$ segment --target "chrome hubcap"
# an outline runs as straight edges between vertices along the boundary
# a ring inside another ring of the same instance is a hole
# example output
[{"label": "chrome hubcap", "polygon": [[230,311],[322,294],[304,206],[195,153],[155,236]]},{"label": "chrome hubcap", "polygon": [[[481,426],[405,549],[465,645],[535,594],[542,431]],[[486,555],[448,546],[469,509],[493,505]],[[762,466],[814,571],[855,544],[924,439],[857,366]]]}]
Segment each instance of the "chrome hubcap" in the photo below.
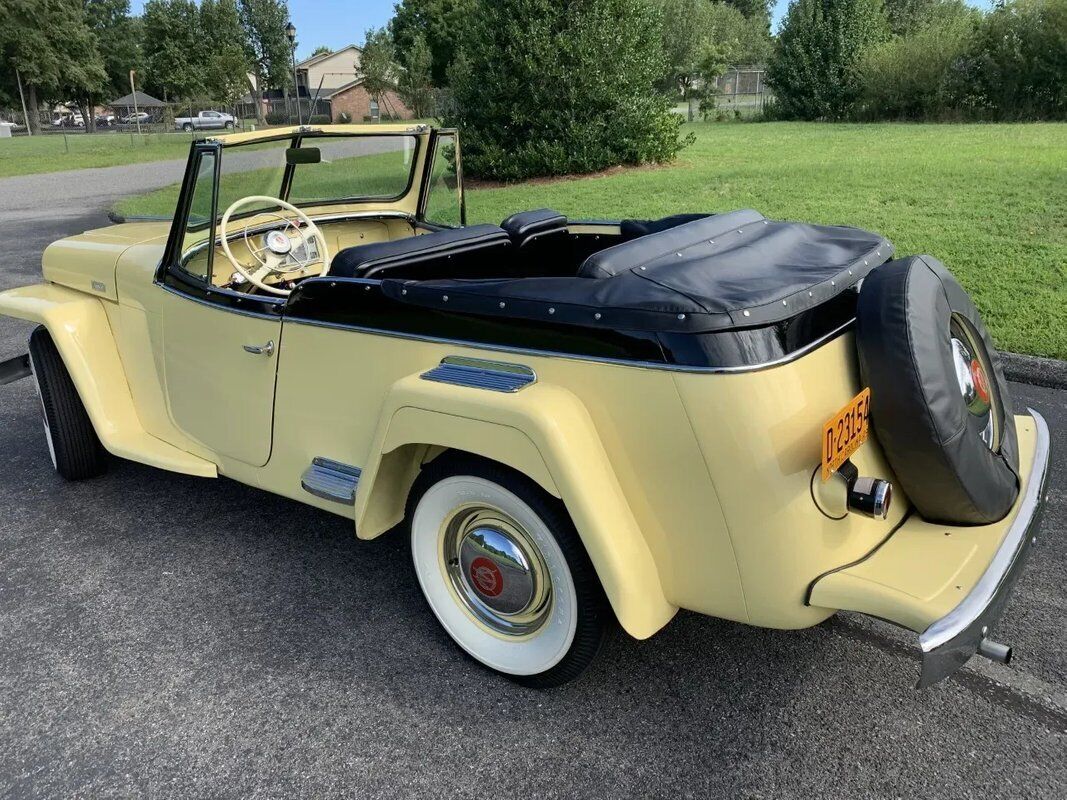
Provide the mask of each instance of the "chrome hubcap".
[{"label": "chrome hubcap", "polygon": [[976,355],[967,335],[954,322],[951,328],[951,346],[958,387],[965,406],[970,414],[984,422],[979,435],[988,448],[995,449],[996,443],[991,390],[985,367]]},{"label": "chrome hubcap", "polygon": [[541,627],[549,616],[551,605],[551,581],[542,556],[524,529],[513,519],[494,508],[478,506],[459,510],[446,521],[443,539],[444,559],[451,586],[458,598],[477,619],[495,632],[515,636],[527,635]]}]

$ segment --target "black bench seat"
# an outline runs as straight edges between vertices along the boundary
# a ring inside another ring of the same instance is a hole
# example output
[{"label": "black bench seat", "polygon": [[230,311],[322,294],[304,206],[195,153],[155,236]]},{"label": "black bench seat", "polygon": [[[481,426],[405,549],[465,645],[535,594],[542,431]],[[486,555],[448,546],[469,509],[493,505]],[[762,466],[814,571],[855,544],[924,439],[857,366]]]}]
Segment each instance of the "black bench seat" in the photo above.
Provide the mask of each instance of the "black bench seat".
[{"label": "black bench seat", "polygon": [[507,252],[512,246],[508,234],[496,225],[482,224],[463,228],[447,229],[400,239],[359,245],[342,250],[333,257],[329,274],[335,277],[429,279],[465,277],[475,277],[482,274],[504,275]]}]

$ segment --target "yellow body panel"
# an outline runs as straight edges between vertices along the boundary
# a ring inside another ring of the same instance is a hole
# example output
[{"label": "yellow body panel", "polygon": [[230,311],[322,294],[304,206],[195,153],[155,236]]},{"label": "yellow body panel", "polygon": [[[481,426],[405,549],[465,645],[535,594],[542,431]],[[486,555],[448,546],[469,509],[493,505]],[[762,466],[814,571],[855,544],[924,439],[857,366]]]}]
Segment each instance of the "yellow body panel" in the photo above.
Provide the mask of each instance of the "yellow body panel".
[{"label": "yellow body panel", "polygon": [[[853,336],[845,333],[796,361],[773,368],[738,374],[710,375],[676,373],[674,378],[706,460],[710,482],[720,500],[745,591],[750,622],[766,627],[795,628],[817,624],[833,612],[803,605],[811,580],[822,572],[861,557],[877,545],[907,510],[906,498],[899,492],[888,520],[873,520],[852,513],[839,520],[822,515],[813,502],[810,490],[812,472],[819,466],[822,424],[861,390]],[[874,436],[852,457],[861,474],[896,481]]]},{"label": "yellow body panel", "polygon": [[[987,570],[1018,512],[1017,508],[1001,521],[990,525],[959,527],[929,523],[916,516],[909,518],[889,539],[867,558],[821,577],[812,587],[810,603],[824,608],[857,611],[894,622],[917,632],[923,631],[958,605]],[[1016,416],[1015,421],[1019,443],[1019,459],[1022,466],[1020,496],[1024,496],[1031,477],[1025,466],[1032,464],[1036,441],[1036,424],[1030,416]]]},{"label": "yellow body panel", "polygon": [[172,471],[213,478],[217,470],[214,464],[152,436],[144,430],[133,402],[104,305],[105,301],[62,287],[47,285],[38,285],[9,290],[0,294],[0,314],[40,323],[48,329],[62,357],[102,444],[112,454]]}]

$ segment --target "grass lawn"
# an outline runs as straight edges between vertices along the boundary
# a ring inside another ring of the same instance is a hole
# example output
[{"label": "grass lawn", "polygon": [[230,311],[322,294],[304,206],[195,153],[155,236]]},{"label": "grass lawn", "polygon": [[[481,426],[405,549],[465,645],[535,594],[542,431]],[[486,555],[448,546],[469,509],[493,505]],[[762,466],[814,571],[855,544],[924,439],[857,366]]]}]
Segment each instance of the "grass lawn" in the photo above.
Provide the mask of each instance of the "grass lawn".
[{"label": "grass lawn", "polygon": [[74,133],[67,134],[65,142],[63,134],[45,134],[29,137],[24,136],[0,140],[0,178],[13,176],[175,159],[185,159],[188,155],[191,138],[189,134],[135,134],[115,132],[91,135]]},{"label": "grass lawn", "polygon": [[[467,195],[469,222],[498,222],[513,211],[548,206],[575,218],[657,217],[684,211],[723,211],[751,207],[773,218],[859,226],[882,233],[895,244],[898,254],[931,253],[944,262],[972,294],[1001,349],[1067,359],[1067,124],[976,125],[860,125],[792,123],[704,124],[686,125],[698,138],[671,166],[620,170],[594,177],[470,189]],[[173,194],[164,189],[141,200],[125,199],[118,208],[126,213],[170,211]]]},{"label": "grass lawn", "polygon": [[751,207],[772,218],[857,226],[877,231],[893,241],[898,254],[930,253],[946,264],[974,298],[1000,349],[1067,359],[1067,124],[960,125],[763,123],[729,124],[687,124],[698,138],[670,167],[624,170],[600,177],[479,189],[468,192],[468,222],[498,222],[513,211],[548,206],[575,218],[657,217],[684,211],[723,211]]}]

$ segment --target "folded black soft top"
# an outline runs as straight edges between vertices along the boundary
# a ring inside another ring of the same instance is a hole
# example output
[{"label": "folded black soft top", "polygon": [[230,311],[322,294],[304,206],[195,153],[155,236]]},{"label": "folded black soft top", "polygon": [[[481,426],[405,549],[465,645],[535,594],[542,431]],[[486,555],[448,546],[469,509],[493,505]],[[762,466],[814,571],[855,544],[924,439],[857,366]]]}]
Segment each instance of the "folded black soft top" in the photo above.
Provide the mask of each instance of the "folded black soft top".
[{"label": "folded black soft top", "polygon": [[894,251],[887,239],[857,228],[773,221],[750,209],[710,216],[616,245],[590,255],[575,277],[546,277],[476,280],[382,281],[384,293],[403,302],[473,313],[636,330],[695,331],[725,330],[775,323],[820,304],[856,284],[873,268],[889,259]]}]

